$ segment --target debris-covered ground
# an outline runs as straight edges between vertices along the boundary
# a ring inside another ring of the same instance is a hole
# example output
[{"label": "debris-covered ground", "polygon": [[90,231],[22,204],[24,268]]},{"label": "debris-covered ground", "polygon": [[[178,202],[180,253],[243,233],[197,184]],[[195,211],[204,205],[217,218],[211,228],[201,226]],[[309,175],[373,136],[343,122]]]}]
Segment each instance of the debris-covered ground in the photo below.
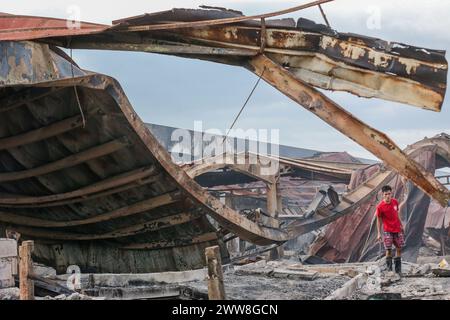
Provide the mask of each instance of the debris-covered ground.
[{"label": "debris-covered ground", "polygon": [[[345,275],[334,274],[324,275],[306,270],[289,270],[289,265],[287,261],[267,263],[263,260],[256,263],[230,269],[224,274],[224,279],[227,299],[234,300],[271,300],[275,299],[286,300],[320,300],[325,298],[332,292],[340,287],[351,278]],[[207,292],[207,285],[206,281],[197,281],[187,284],[199,290]]]},{"label": "debris-covered ground", "polygon": [[[303,264],[296,258],[272,261],[261,260],[239,266],[224,266],[224,282],[227,299],[232,300],[380,300],[394,299],[450,300],[450,267],[446,262],[450,257],[431,256],[420,256],[417,263],[402,262],[402,276],[386,271],[384,259],[374,262],[334,264]],[[179,299],[190,300],[207,299],[208,294],[206,270],[187,271],[194,280],[183,283],[187,277],[176,276],[178,280],[173,282],[174,276],[171,272],[159,274],[159,281],[154,281],[156,274],[102,275],[83,274],[81,278],[81,286],[77,292],[37,297],[36,300],[97,300],[112,299],[125,300],[146,299]],[[68,275],[57,275],[54,269],[35,264],[35,271],[39,276],[52,279],[61,286],[66,283]],[[19,300],[19,288],[0,289],[0,300]],[[164,278],[171,283],[163,282]]]}]

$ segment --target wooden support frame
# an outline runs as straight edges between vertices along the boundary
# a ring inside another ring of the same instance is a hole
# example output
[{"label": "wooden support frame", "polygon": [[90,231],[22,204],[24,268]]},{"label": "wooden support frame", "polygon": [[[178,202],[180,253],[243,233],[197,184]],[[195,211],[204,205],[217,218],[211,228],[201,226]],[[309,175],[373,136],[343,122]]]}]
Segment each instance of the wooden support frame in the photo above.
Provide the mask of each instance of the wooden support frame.
[{"label": "wooden support frame", "polygon": [[0,140],[0,150],[4,150],[13,148],[29,144],[47,139],[72,130],[80,127],[83,125],[82,116],[74,116],[34,130],[14,136],[2,138]]},{"label": "wooden support frame", "polygon": [[89,198],[88,195],[96,194],[103,191],[112,189],[133,183],[135,187],[137,182],[154,174],[156,170],[156,166],[150,166],[148,167],[143,167],[138,169],[123,173],[114,177],[108,178],[101,181],[79,189],[69,192],[47,196],[35,197],[31,197],[15,195],[8,195],[0,194],[0,205],[11,205],[15,206],[20,205],[30,205],[33,207],[38,204],[56,202],[58,206],[64,204],[59,201],[76,198],[81,198],[80,201],[85,201]]},{"label": "wooden support frame", "polygon": [[115,152],[130,145],[130,143],[125,137],[123,138],[117,139],[81,152],[42,166],[31,169],[21,171],[2,173],[0,173],[0,182],[5,182],[16,181],[29,178],[40,176],[57,171],[75,166],[93,159],[99,158]]},{"label": "wooden support frame", "polygon": [[74,233],[62,231],[50,231],[46,229],[38,228],[16,227],[10,227],[10,230],[16,231],[24,235],[40,239],[64,240],[69,241],[82,241],[103,240],[120,238],[158,231],[164,229],[190,222],[200,218],[201,214],[190,212],[186,212],[157,219],[119,229],[102,234],[88,234]]},{"label": "wooden support frame", "polygon": [[164,249],[176,247],[189,246],[218,240],[217,234],[214,232],[210,233],[207,233],[189,238],[185,238],[172,240],[168,240],[158,241],[150,243],[142,243],[132,244],[125,246],[121,247],[121,249],[128,250],[147,250]]},{"label": "wooden support frame", "polygon": [[90,195],[83,196],[75,198],[53,202],[48,203],[23,205],[8,205],[8,207],[21,208],[45,208],[61,206],[70,204],[90,201],[108,196],[130,190],[131,189],[141,187],[146,185],[151,184],[161,179],[161,174],[157,174],[147,178],[141,179],[129,184]]},{"label": "wooden support frame", "polygon": [[160,207],[178,202],[182,199],[180,192],[172,192],[135,203],[131,205],[120,208],[107,213],[100,214],[87,219],[64,221],[51,221],[37,218],[21,216],[20,215],[4,212],[0,212],[0,221],[17,225],[48,228],[57,228],[68,227],[92,224],[103,222],[138,214],[155,209]]}]

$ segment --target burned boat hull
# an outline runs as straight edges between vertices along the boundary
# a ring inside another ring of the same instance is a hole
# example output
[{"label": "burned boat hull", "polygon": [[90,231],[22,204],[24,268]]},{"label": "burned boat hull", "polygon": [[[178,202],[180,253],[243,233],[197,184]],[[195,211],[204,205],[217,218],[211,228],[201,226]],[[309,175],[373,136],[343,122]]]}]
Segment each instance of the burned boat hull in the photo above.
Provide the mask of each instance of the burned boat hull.
[{"label": "burned boat hull", "polygon": [[283,240],[283,231],[268,231],[221,204],[218,200],[209,195],[172,162],[170,156],[159,144],[133,110],[119,84],[113,78],[81,70],[58,51],[54,51],[47,45],[28,42],[2,42],[10,56],[1,59],[3,71],[1,91],[0,160],[1,167],[0,218],[3,228],[9,228],[37,241],[37,258],[55,266],[66,266],[74,263],[86,270],[102,272],[144,272],[198,268],[203,265],[205,247],[220,243],[215,228],[208,219],[209,214],[245,239],[263,244]]}]

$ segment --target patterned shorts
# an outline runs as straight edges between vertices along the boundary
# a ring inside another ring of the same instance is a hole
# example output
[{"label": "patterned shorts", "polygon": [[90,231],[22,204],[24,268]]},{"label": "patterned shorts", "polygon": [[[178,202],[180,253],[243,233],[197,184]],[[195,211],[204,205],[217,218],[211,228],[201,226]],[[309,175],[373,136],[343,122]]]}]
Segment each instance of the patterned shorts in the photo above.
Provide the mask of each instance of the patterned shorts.
[{"label": "patterned shorts", "polygon": [[404,245],[404,236],[403,232],[395,233],[388,232],[384,232],[384,246],[386,250],[388,250],[392,249],[392,247],[393,243],[395,247],[398,248],[402,248]]}]

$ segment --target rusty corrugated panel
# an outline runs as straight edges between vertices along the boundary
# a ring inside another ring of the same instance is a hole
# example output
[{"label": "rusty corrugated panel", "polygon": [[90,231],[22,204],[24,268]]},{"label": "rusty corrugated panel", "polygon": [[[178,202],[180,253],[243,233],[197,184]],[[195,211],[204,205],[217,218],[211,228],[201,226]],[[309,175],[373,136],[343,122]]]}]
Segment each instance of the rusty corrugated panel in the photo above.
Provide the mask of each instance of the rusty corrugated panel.
[{"label": "rusty corrugated panel", "polygon": [[427,229],[429,228],[438,230],[450,228],[450,211],[447,206],[447,208],[442,208],[439,204],[434,201],[432,201],[427,215],[427,219],[425,224],[425,228]]}]

